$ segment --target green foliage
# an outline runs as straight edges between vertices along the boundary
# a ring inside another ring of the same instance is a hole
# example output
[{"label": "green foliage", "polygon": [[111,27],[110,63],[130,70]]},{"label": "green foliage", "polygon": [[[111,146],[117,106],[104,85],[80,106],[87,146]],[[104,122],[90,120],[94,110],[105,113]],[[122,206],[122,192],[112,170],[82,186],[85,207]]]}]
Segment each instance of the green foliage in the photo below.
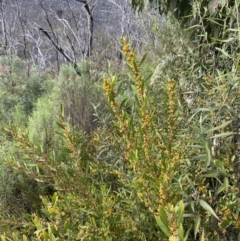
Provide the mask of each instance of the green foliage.
[{"label": "green foliage", "polygon": [[59,80],[55,87],[54,91],[56,94],[56,106],[60,106],[61,103],[64,107],[65,115],[69,120],[71,124],[77,127],[82,128],[88,132],[94,129],[97,125],[97,121],[94,115],[95,111],[93,106],[98,106],[98,111],[104,113],[104,99],[103,95],[100,91],[100,89],[97,85],[99,76],[96,78],[92,77],[90,73],[91,72],[90,65],[89,61],[83,61],[79,64],[79,68],[82,74],[81,77],[77,75],[74,70],[71,66],[62,66],[59,76]]},{"label": "green foliage", "polygon": [[[30,218],[24,220],[28,228],[21,227],[19,234],[15,233],[15,240],[21,240],[26,231],[30,240],[148,240],[236,240],[239,234],[238,183],[238,157],[236,152],[239,148],[232,141],[236,134],[236,106],[239,106],[239,81],[238,72],[217,73],[214,77],[207,72],[200,82],[195,81],[195,89],[202,90],[195,99],[194,89],[190,92],[193,97],[192,103],[186,102],[185,95],[190,94],[184,89],[192,87],[189,83],[167,78],[158,79],[150,86],[151,77],[141,71],[143,61],[137,59],[127,43],[123,41],[122,50],[126,57],[129,74],[128,82],[115,76],[106,76],[103,87],[106,95],[112,117],[110,123],[97,129],[89,136],[69,125],[61,114],[58,125],[62,130],[63,140],[65,150],[63,158],[59,159],[30,142],[27,136],[11,133],[18,142],[24,158],[12,159],[11,165],[21,170],[26,175],[45,187],[50,185],[55,192],[51,197],[36,191],[41,197],[41,209],[37,208]],[[185,75],[186,81],[191,75],[191,68]],[[183,79],[184,72],[178,71],[178,75]],[[44,98],[38,103],[45,103]],[[39,104],[39,110],[44,108]],[[7,237],[3,235],[2,240]]]},{"label": "green foliage", "polygon": [[229,52],[234,53],[233,48],[237,53],[238,45],[238,38],[235,31],[239,26],[238,20],[239,16],[239,2],[230,0],[224,1],[210,0],[212,1],[198,1],[200,0],[192,1],[186,0],[182,1],[168,0],[132,0],[131,3],[134,9],[144,13],[144,7],[150,3],[151,6],[158,9],[160,14],[165,14],[166,16],[170,14],[174,16],[183,28],[188,28],[191,39],[196,45],[201,45],[201,51],[197,53],[202,56],[203,54],[210,62],[210,58],[215,59],[214,54],[216,54],[216,49],[226,56]]},{"label": "green foliage", "polygon": [[[160,72],[157,67],[152,78],[152,82],[157,95],[158,91],[158,87],[165,75],[176,78],[179,84],[179,100],[181,104],[183,121],[179,127],[181,131],[178,138],[182,139],[182,143],[188,147],[185,151],[185,164],[181,166],[181,170],[184,170],[179,180],[184,180],[189,183],[187,187],[181,183],[182,195],[188,200],[185,204],[192,209],[187,215],[194,219],[194,233],[193,238],[199,239],[201,235],[202,240],[237,240],[239,233],[239,217],[237,205],[239,199],[235,192],[239,187],[236,181],[236,170],[238,170],[238,158],[239,142],[235,140],[239,137],[239,128],[238,124],[239,116],[239,69],[237,68],[239,60],[238,51],[238,41],[235,43],[239,31],[235,28],[236,34],[231,33],[231,38],[221,39],[215,39],[214,44],[218,44],[214,51],[211,44],[207,41],[197,47],[192,43],[185,45],[184,37],[175,35],[170,32],[170,36],[175,44],[178,43],[180,56],[180,63],[175,61],[169,64],[162,75],[162,69],[160,65]],[[223,25],[219,25],[226,34],[232,31],[232,23],[236,20],[238,5],[231,6],[230,3],[228,11],[232,11],[230,24]],[[209,213],[216,217],[214,218],[204,219],[196,205],[199,205]],[[207,36],[205,23],[203,20],[201,31],[201,36]],[[163,37],[167,38],[165,32]],[[205,200],[210,206],[205,204]],[[224,21],[228,22],[227,17]],[[216,235],[211,237],[212,233]],[[208,199],[202,200],[203,197]],[[231,211],[232,215],[228,215]]]},{"label": "green foliage", "polygon": [[1,110],[1,119],[7,122],[11,120],[12,115],[11,110],[13,110],[18,103],[22,108],[26,114],[30,114],[37,99],[46,91],[46,86],[51,87],[47,84],[46,77],[37,72],[37,69],[29,73],[28,69],[30,64],[17,58],[2,58],[0,64],[1,68],[0,79],[1,92],[0,96]]},{"label": "green foliage", "polygon": [[166,0],[131,0],[132,8],[140,12],[141,12],[146,8],[148,4],[153,7],[157,9],[158,9],[160,14],[166,14],[169,12],[170,12],[174,13],[176,17],[180,19],[183,17],[187,16],[191,13],[191,9],[192,1],[186,0],[182,1]]},{"label": "green foliage", "polygon": [[[132,59],[133,55],[129,51],[129,66],[133,74],[131,78],[132,85],[129,86],[136,99],[128,103],[119,99],[115,107],[112,103],[116,97],[108,86],[108,81],[105,82],[104,86],[114,117],[112,124],[106,131],[109,136],[106,143],[100,143],[107,148],[109,141],[119,148],[118,163],[98,162],[93,161],[104,146],[97,146],[98,135],[103,133],[100,129],[96,131],[91,140],[87,142],[87,137],[73,130],[61,115],[59,125],[62,129],[67,151],[65,161],[60,161],[50,154],[45,155],[42,149],[32,144],[26,136],[10,132],[19,143],[19,148],[23,153],[23,158],[17,159],[12,159],[11,164],[22,171],[38,183],[53,186],[56,191],[52,198],[42,197],[42,210],[32,217],[32,225],[36,227],[37,231],[28,233],[31,240],[52,240],[59,239],[80,240],[84,238],[88,240],[106,240],[110,239],[117,240],[138,240],[155,239],[163,236],[158,232],[157,223],[155,223],[155,210],[154,205],[158,211],[159,202],[157,197],[159,192],[158,181],[151,188],[151,183],[155,176],[160,174],[160,170],[154,163],[152,158],[156,156],[159,150],[149,149],[149,139],[153,134],[155,148],[158,148],[156,133],[153,129],[152,122],[148,109],[151,99],[147,97],[150,93],[148,89],[147,78],[141,79],[138,63]],[[132,121],[127,109],[129,106],[133,117]],[[165,171],[175,171],[169,166]],[[120,94],[122,90],[119,84],[118,89]],[[121,113],[114,107],[122,109]],[[96,153],[88,154],[95,149]],[[132,150],[127,147],[132,144]],[[115,77],[113,83],[117,84]],[[152,192],[152,197],[147,195]],[[163,197],[162,202],[167,201]],[[27,227],[33,227],[29,223]],[[129,130],[125,129],[128,124]],[[136,140],[132,139],[135,134]],[[167,211],[172,212],[171,208]]]},{"label": "green foliage", "polygon": [[29,139],[37,145],[41,146],[45,152],[48,152],[55,149],[56,150],[60,149],[59,142],[61,142],[60,137],[56,132],[60,130],[59,129],[57,125],[56,120],[58,116],[58,112],[55,101],[53,95],[49,96],[45,96],[41,98],[37,101],[36,107],[32,114],[29,118],[28,125]]},{"label": "green foliage", "polygon": [[[83,62],[81,67],[84,77],[78,77],[70,67],[63,67],[60,74],[60,80],[54,90],[52,101],[47,97],[40,99],[29,123],[29,133],[35,133],[29,138],[23,131],[9,130],[10,136],[17,141],[18,157],[11,158],[11,170],[19,171],[25,179],[21,190],[35,190],[38,197],[36,201],[29,195],[29,205],[37,204],[26,217],[22,214],[20,226],[13,222],[17,215],[8,216],[1,212],[1,240],[161,240],[166,241],[181,240],[221,241],[238,240],[240,233],[239,194],[240,168],[239,164],[240,142],[239,132],[240,114],[240,83],[238,45],[239,27],[235,26],[238,3],[222,3],[224,7],[215,13],[210,1],[210,14],[201,8],[199,12],[192,12],[200,22],[200,39],[196,39],[197,46],[189,36],[191,32],[183,32],[177,23],[169,17],[167,28],[161,31],[154,26],[153,30],[161,36],[165,33],[165,51],[158,53],[161,59],[152,75],[147,73],[150,68],[145,55],[139,60],[126,41],[122,38],[122,52],[126,59],[126,72],[119,77],[108,72],[104,78],[103,90],[108,104],[108,121],[96,128],[87,127],[88,114],[93,112],[90,102],[97,103],[98,88],[89,85],[90,67],[88,62]],[[61,147],[53,145],[47,152],[42,143],[46,136],[37,134],[35,128],[51,131],[55,128],[52,115],[55,99],[57,103],[63,102],[66,118],[60,113],[58,127],[62,143]],[[208,39],[207,21],[213,21],[213,17],[217,19],[214,23],[221,24],[220,29],[227,37],[231,32],[231,38]],[[161,65],[160,61],[168,57],[167,65]],[[226,22],[222,23],[219,19],[224,19],[223,13],[226,9]],[[55,155],[54,148],[61,149],[60,155]],[[29,188],[33,182],[36,189]],[[9,191],[9,200],[13,196]],[[87,135],[85,130],[92,130]],[[16,112],[21,116],[19,108]]]},{"label": "green foliage", "polygon": [[13,136],[5,130],[10,124],[19,128],[26,128],[28,119],[38,98],[51,89],[51,84],[48,82],[46,77],[36,70],[30,71],[31,64],[16,58],[5,58],[1,58],[0,65],[0,87],[1,85],[0,97],[1,113],[0,124],[1,136],[0,140],[1,144],[0,151],[0,175],[2,184],[0,190],[0,205],[2,205],[2,214],[9,216],[16,215],[16,217],[21,216],[23,212],[30,212],[36,209],[40,199],[36,195],[38,187],[37,183],[26,175],[13,170],[9,163],[5,163],[4,160],[8,160],[12,157],[17,159],[22,157],[21,151],[18,148],[13,141]]}]

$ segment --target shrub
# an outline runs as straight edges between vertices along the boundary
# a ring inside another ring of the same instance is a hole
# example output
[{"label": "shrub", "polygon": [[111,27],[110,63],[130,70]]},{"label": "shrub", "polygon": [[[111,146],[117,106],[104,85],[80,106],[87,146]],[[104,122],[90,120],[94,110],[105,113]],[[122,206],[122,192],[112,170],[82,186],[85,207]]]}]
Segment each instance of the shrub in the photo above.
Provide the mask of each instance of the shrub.
[{"label": "shrub", "polygon": [[74,70],[71,66],[62,66],[59,76],[59,80],[55,87],[54,91],[56,94],[56,105],[60,106],[61,103],[64,108],[65,114],[71,124],[79,128],[83,128],[85,131],[89,132],[96,128],[98,124],[95,116],[94,115],[95,113],[94,106],[98,106],[98,111],[104,112],[104,99],[102,94],[98,86],[98,79],[91,78],[90,71],[90,63],[87,61],[82,61],[79,67],[82,73],[81,77],[76,74]]},{"label": "shrub", "polygon": [[[192,54],[191,46],[185,51],[189,51],[182,69],[178,66],[168,66],[178,73],[174,76],[158,79],[150,86],[151,78],[142,69],[146,56],[139,61],[124,38],[122,44],[122,51],[125,56],[128,69],[128,78],[120,79],[116,76],[106,76],[103,85],[111,116],[107,125],[102,125],[89,135],[82,131],[72,127],[60,114],[59,125],[62,130],[65,150],[64,157],[60,160],[50,153],[46,154],[32,143],[23,135],[12,134],[18,142],[20,150],[24,153],[24,158],[10,162],[14,166],[19,166],[23,173],[39,183],[51,184],[55,192],[51,197],[41,195],[42,209],[31,215],[32,221],[26,220],[30,237],[25,237],[23,225],[18,233],[14,233],[15,239],[48,240],[167,240],[202,240],[237,240],[239,233],[239,102],[239,72],[238,68],[239,56],[234,54],[226,59],[221,54],[217,69],[213,69],[213,62],[204,62],[205,57],[199,58]],[[207,50],[207,46],[199,46],[199,50]],[[224,61],[228,61],[223,72]],[[233,64],[229,72],[229,62]],[[2,240],[6,239],[6,235],[2,235]]]}]

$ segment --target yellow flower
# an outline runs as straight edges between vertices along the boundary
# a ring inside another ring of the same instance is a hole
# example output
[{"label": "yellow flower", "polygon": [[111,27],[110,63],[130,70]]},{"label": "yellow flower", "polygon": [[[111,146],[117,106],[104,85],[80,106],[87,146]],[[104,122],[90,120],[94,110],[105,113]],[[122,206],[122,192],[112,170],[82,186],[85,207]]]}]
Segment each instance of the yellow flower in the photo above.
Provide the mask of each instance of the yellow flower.
[{"label": "yellow flower", "polygon": [[179,237],[172,235],[169,237],[169,241],[180,241]]},{"label": "yellow flower", "polygon": [[59,212],[57,208],[53,207],[49,206],[51,207],[48,207],[48,213],[51,215],[55,215],[59,213],[57,212]]},{"label": "yellow flower", "polygon": [[240,220],[237,220],[235,223],[235,227],[238,228],[240,228]]}]

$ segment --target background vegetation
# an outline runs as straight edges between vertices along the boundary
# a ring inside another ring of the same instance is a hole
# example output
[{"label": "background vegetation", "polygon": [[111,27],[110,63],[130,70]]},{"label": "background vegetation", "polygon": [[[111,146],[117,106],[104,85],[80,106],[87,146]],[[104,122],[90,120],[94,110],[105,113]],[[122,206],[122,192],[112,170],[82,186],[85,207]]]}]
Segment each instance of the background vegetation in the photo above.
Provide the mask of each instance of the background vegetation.
[{"label": "background vegetation", "polygon": [[[0,95],[1,113],[0,126],[1,130],[0,163],[0,234],[1,240],[118,240],[221,241],[240,240],[239,188],[240,174],[239,158],[240,152],[240,133],[239,18],[239,5],[237,1],[195,1],[191,3],[180,1],[173,5],[171,1],[144,1],[138,0],[130,2],[139,15],[135,16],[127,2],[108,1],[119,9],[128,14],[122,19],[122,37],[118,40],[119,52],[114,52],[116,45],[106,45],[106,36],[99,36],[98,44],[81,57],[74,56],[74,46],[71,61],[58,60],[59,71],[49,71],[49,66],[40,65],[16,55],[4,54],[0,60]],[[52,9],[40,4],[48,21],[46,26],[51,26],[50,21],[64,21],[60,12],[55,20],[48,17],[47,10]],[[142,24],[145,29],[140,35],[144,45],[137,37],[135,23]],[[76,1],[83,4],[83,10],[96,5],[90,1]],[[136,21],[130,28],[125,17]],[[49,39],[58,42],[53,33]],[[181,11],[183,3],[190,7]],[[29,53],[34,50],[25,46]],[[70,54],[70,50],[65,46],[66,53]],[[159,12],[166,15],[160,17]],[[148,21],[143,21],[147,15]]]}]

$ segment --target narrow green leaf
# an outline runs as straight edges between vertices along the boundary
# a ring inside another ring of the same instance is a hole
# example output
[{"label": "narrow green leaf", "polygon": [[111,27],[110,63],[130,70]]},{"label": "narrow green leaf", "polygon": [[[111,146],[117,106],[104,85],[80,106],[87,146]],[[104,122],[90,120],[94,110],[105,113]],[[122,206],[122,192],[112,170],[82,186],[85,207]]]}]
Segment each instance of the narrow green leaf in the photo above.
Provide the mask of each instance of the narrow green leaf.
[{"label": "narrow green leaf", "polygon": [[129,98],[125,98],[125,100],[124,98],[119,107],[121,109],[122,109],[124,105],[128,99]]},{"label": "narrow green leaf", "polygon": [[57,122],[56,123],[61,129],[65,129],[65,128],[61,123]]},{"label": "narrow green leaf", "polygon": [[[225,39],[217,38],[212,38],[213,40],[219,42],[228,43],[237,39],[234,38],[232,37],[228,38],[223,38]],[[216,47],[216,49],[220,50],[219,49],[219,48]]]},{"label": "narrow green leaf", "polygon": [[201,145],[189,145],[187,146],[193,148],[198,149],[203,149],[205,148]]},{"label": "narrow green leaf", "polygon": [[205,145],[206,155],[206,166],[207,168],[210,164],[211,160],[211,154],[210,150],[208,146],[208,144],[206,141]]},{"label": "narrow green leaf", "polygon": [[48,234],[51,235],[52,233],[51,227],[49,223],[48,225]]},{"label": "narrow green leaf", "polygon": [[167,215],[165,211],[161,206],[159,212],[160,210],[160,217],[162,221],[163,221],[166,226],[168,226],[168,222]]},{"label": "narrow green leaf", "polygon": [[194,160],[205,160],[207,158],[206,154],[200,154],[192,158]]},{"label": "narrow green leaf", "polygon": [[35,227],[36,225],[37,230],[42,230],[42,225],[40,221],[36,216],[33,220]]},{"label": "narrow green leaf", "polygon": [[231,58],[231,57],[228,53],[221,49],[217,47],[215,47],[215,49],[222,53],[225,57]]},{"label": "narrow green leaf", "polygon": [[197,233],[198,233],[201,222],[201,218],[200,215],[197,215],[195,219],[194,226],[194,236],[196,240]]},{"label": "narrow green leaf", "polygon": [[6,239],[5,235],[3,235],[5,236],[1,235],[1,241],[6,241]]},{"label": "narrow green leaf", "polygon": [[228,178],[226,177],[225,176],[224,181],[225,190],[228,192],[229,184]]},{"label": "narrow green leaf", "polygon": [[192,225],[190,225],[186,233],[183,241],[187,241],[188,239],[188,235],[189,237],[190,230],[192,230]]},{"label": "narrow green leaf", "polygon": [[27,237],[24,233],[23,236],[23,241],[28,241]]},{"label": "narrow green leaf", "polygon": [[211,137],[212,138],[225,137],[231,136],[237,133],[233,132],[224,132],[226,133],[217,134]]},{"label": "narrow green leaf", "polygon": [[19,241],[18,237],[17,237],[16,233],[13,232],[12,235],[14,241]]},{"label": "narrow green leaf", "polygon": [[152,73],[150,74],[149,74],[145,77],[144,82],[146,82],[152,77]]},{"label": "narrow green leaf", "polygon": [[[133,62],[133,66],[135,71],[138,72],[138,67],[136,62],[134,60]],[[135,74],[134,71],[133,73]]]},{"label": "narrow green leaf", "polygon": [[55,229],[56,232],[56,230],[53,226],[49,225],[48,226],[48,235],[50,236],[50,240],[52,241],[56,241],[55,235],[53,234]]},{"label": "narrow green leaf", "polygon": [[184,204],[182,200],[181,200],[178,205],[178,210],[177,214],[178,212],[177,221],[178,225],[182,224],[183,220],[184,208]]},{"label": "narrow green leaf", "polygon": [[217,130],[225,128],[227,126],[232,123],[232,120],[224,122],[222,124],[218,126],[213,128],[206,131],[205,133],[209,133]]},{"label": "narrow green leaf", "polygon": [[145,53],[142,58],[139,64],[140,67],[145,60],[147,56],[147,53]]},{"label": "narrow green leaf", "polygon": [[209,112],[211,112],[211,109],[207,108],[197,108],[195,111],[195,112],[190,118],[188,121],[190,123],[195,116],[200,112],[206,112],[204,111]]},{"label": "narrow green leaf", "polygon": [[180,224],[179,229],[179,237],[181,241],[185,240],[184,239],[184,231],[183,226],[184,225]]},{"label": "narrow green leaf", "polygon": [[60,113],[61,117],[64,117],[64,107],[62,103],[60,106]]},{"label": "narrow green leaf", "polygon": [[155,216],[156,221],[158,225],[163,232],[167,237],[170,237],[170,233],[169,229],[159,217]]},{"label": "narrow green leaf", "polygon": [[191,201],[190,204],[191,207],[193,212],[195,212],[195,205],[194,207],[195,203],[194,201]]},{"label": "narrow green leaf", "polygon": [[226,188],[224,183],[222,183],[222,185],[218,188],[217,193],[218,194],[219,194],[225,190]]},{"label": "narrow green leaf", "polygon": [[197,217],[193,214],[184,214],[183,217],[186,218],[194,218]]},{"label": "narrow green leaf", "polygon": [[205,238],[204,235],[205,237],[204,233],[204,229],[203,229],[200,241],[205,241]]},{"label": "narrow green leaf", "polygon": [[218,173],[217,172],[214,172],[210,173],[201,175],[201,177],[210,178],[214,178],[218,177]]},{"label": "narrow green leaf", "polygon": [[122,87],[123,81],[121,81],[118,86],[116,90],[116,94],[119,94],[122,89]]},{"label": "narrow green leaf", "polygon": [[56,191],[52,197],[52,201],[53,205],[57,205],[56,204],[58,200],[58,196]]},{"label": "narrow green leaf", "polygon": [[204,208],[202,209],[204,209],[208,212],[212,214],[213,216],[219,220],[220,220],[212,208],[208,203],[203,200],[199,200],[200,205]]}]

